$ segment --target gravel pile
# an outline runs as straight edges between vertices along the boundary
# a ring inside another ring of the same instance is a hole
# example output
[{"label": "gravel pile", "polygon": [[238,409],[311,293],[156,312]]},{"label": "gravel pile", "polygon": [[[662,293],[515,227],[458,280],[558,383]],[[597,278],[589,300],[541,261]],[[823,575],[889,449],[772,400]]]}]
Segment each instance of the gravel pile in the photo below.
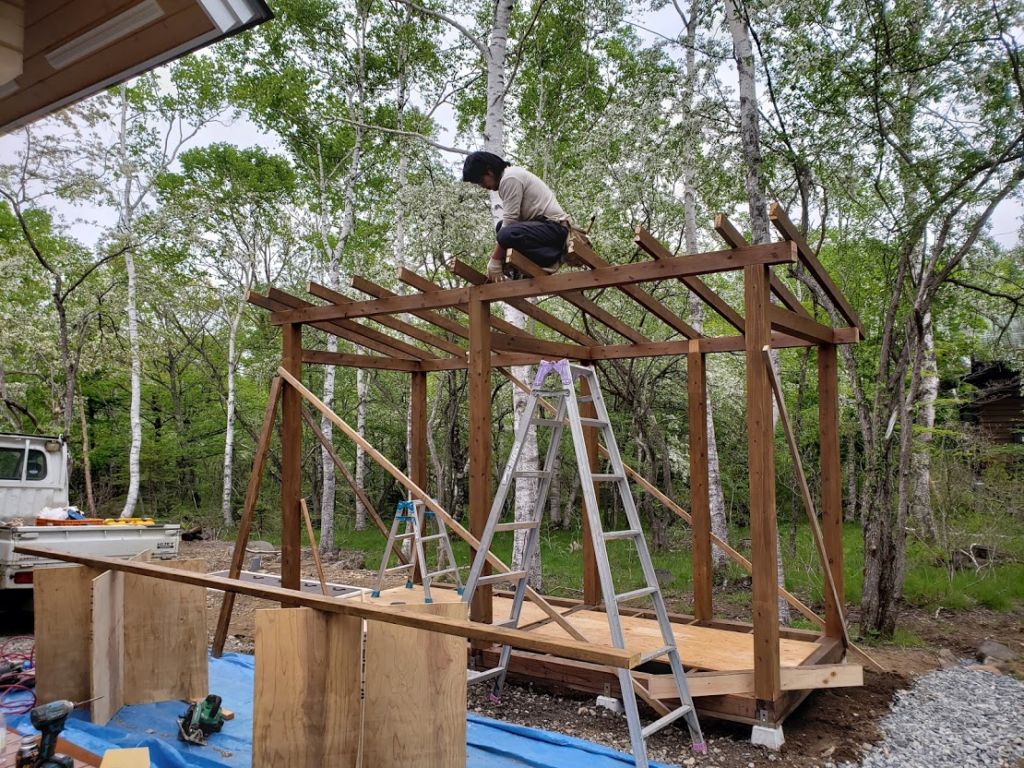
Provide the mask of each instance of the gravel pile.
[{"label": "gravel pile", "polygon": [[[898,693],[891,713],[879,724],[886,738],[868,752],[859,764],[859,768],[995,768],[999,766],[1017,766],[1024,757],[1024,686],[1014,678],[961,667],[951,667],[922,676],[911,689]],[[847,763],[842,768],[858,768],[858,764]]]}]

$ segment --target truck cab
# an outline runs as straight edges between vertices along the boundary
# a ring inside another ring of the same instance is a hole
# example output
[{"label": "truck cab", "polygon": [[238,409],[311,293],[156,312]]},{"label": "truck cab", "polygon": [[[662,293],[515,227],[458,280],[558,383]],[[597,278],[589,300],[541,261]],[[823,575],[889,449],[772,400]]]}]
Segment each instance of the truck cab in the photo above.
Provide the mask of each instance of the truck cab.
[{"label": "truck cab", "polygon": [[180,525],[136,524],[140,521],[103,520],[99,519],[65,520],[42,519],[46,510],[65,510],[69,505],[68,452],[66,442],[62,437],[0,433],[0,590],[26,590],[32,587],[34,569],[67,566],[65,562],[15,553],[14,549],[20,545],[48,548],[81,554],[126,558],[135,557],[147,551],[155,559],[174,559],[179,553]]}]

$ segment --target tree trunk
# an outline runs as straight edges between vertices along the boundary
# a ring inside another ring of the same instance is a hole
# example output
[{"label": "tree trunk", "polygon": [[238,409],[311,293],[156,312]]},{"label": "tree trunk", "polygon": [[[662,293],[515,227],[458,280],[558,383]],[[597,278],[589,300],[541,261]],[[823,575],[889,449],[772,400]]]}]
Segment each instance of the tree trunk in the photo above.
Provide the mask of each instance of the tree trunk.
[{"label": "tree trunk", "polygon": [[230,527],[233,523],[231,504],[232,496],[233,450],[236,390],[235,381],[237,365],[237,357],[236,350],[237,334],[242,315],[244,305],[240,304],[238,310],[229,322],[227,386],[225,440],[224,449],[222,487],[222,517],[225,527]]},{"label": "tree trunk", "polygon": [[930,452],[935,422],[935,404],[938,396],[939,382],[931,311],[923,315],[923,356],[921,378],[922,382],[919,403],[918,423],[921,429],[916,441],[912,458],[913,482],[912,518],[921,538],[929,542],[936,541],[937,535],[931,500]]},{"label": "tree trunk", "polygon": [[142,439],[142,431],[140,410],[141,396],[141,357],[139,345],[137,297],[137,276],[134,256],[130,249],[124,253],[128,281],[127,302],[129,344],[131,361],[130,412],[131,442],[129,456],[129,485],[127,497],[120,518],[131,518],[134,514],[139,496],[139,469]]},{"label": "tree trunk", "polygon": [[[336,468],[327,447],[321,444],[321,470],[322,474],[320,536],[319,548],[321,553],[327,555],[335,553],[335,533],[334,529],[336,501]],[[336,366],[325,366],[322,400],[328,408],[333,408],[336,374]],[[321,430],[328,441],[332,441],[332,424],[326,416],[321,416]],[[337,352],[337,337],[329,335],[327,339],[327,348],[329,352]],[[357,506],[362,504],[357,500]]]},{"label": "tree trunk", "polygon": [[[367,383],[365,370],[360,368],[356,370],[357,382],[357,431],[360,436],[365,436],[366,420]],[[365,490],[366,468],[366,456],[365,451],[357,445],[356,452],[355,481],[359,488]],[[361,501],[357,497],[355,508],[355,530],[360,531],[365,530],[367,512]]]},{"label": "tree trunk", "polygon": [[82,440],[83,472],[86,500],[87,511],[90,517],[96,517],[96,509],[93,491],[91,474],[90,449],[88,431],[88,425],[85,412],[84,398],[79,398],[79,406],[80,424]]}]

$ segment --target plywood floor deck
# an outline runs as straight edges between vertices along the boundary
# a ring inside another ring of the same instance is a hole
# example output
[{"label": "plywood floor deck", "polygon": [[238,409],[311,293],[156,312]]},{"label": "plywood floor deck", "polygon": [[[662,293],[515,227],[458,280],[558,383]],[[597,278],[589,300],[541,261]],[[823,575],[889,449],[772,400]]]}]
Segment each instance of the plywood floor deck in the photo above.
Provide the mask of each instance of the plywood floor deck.
[{"label": "plywood floor deck", "polygon": [[[753,635],[739,631],[674,623],[673,630],[684,666],[690,669],[713,671],[737,671],[753,669]],[[656,650],[662,646],[661,635],[656,620],[647,618],[623,616],[622,622],[627,648],[644,653]],[[567,620],[589,640],[597,644],[612,645],[606,615],[600,611],[573,611]],[[779,642],[781,663],[785,668],[802,665],[818,648],[817,643],[783,638]],[[368,593],[352,598],[383,605],[402,603],[423,602],[422,587],[398,587],[383,591],[379,598],[371,598]],[[538,607],[528,601],[523,606],[520,621],[521,626],[543,621],[547,615]],[[547,623],[529,630],[545,636],[569,639],[568,633],[554,623]],[[494,618],[499,621],[509,616],[512,601],[508,598],[494,597]],[[434,602],[454,602],[461,599],[452,589],[432,589]]]}]

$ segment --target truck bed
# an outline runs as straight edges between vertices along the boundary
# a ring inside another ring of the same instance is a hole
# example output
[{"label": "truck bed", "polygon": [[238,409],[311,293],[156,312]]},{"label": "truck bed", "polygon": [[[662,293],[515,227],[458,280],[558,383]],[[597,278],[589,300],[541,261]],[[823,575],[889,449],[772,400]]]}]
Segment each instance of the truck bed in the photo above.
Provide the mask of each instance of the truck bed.
[{"label": "truck bed", "polygon": [[15,553],[14,548],[20,545],[39,546],[68,552],[112,557],[129,558],[151,549],[153,559],[175,559],[178,555],[181,526],[176,524],[146,526],[120,525],[28,526],[0,527],[0,589],[30,589],[32,585],[31,574],[34,569],[52,567],[67,567],[63,562]]}]

